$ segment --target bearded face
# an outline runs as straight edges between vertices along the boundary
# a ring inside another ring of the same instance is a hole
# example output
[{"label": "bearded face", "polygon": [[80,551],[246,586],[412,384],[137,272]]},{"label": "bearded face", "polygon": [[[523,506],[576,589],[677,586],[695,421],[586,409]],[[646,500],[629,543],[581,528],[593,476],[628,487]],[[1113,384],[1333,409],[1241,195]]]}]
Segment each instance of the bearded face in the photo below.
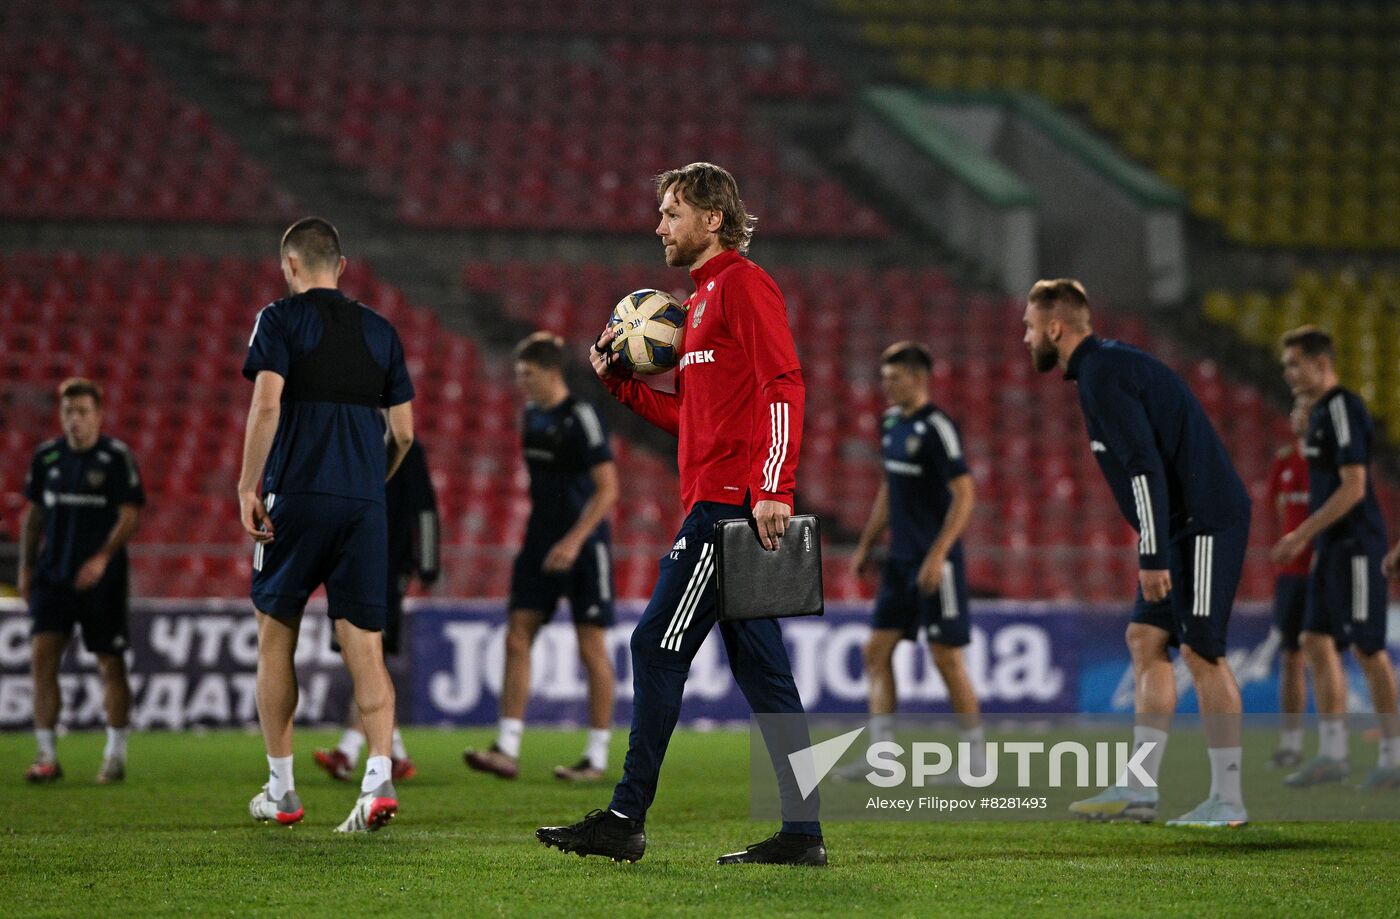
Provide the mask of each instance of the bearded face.
[{"label": "bearded face", "polygon": [[1058,352],[1054,345],[1043,332],[1038,340],[1029,345],[1033,365],[1037,372],[1046,373],[1056,369],[1058,362]]},{"label": "bearded face", "polygon": [[695,207],[676,194],[673,186],[665,191],[659,209],[662,218],[655,231],[663,243],[667,266],[688,268],[697,262],[711,245],[713,237],[707,226],[708,213]]},{"label": "bearded face", "polygon": [[1058,363],[1058,352],[1049,335],[1049,320],[1046,312],[1038,309],[1034,304],[1028,303],[1023,319],[1024,329],[1023,342],[1029,350],[1033,366],[1037,372],[1045,373],[1054,369]]},{"label": "bearded face", "polygon": [[[704,252],[708,245],[708,235],[702,231],[687,233],[682,230],[675,236],[671,238],[671,242],[665,246],[665,258],[668,266],[685,268],[693,265]],[[694,231],[699,228],[686,228]]]}]

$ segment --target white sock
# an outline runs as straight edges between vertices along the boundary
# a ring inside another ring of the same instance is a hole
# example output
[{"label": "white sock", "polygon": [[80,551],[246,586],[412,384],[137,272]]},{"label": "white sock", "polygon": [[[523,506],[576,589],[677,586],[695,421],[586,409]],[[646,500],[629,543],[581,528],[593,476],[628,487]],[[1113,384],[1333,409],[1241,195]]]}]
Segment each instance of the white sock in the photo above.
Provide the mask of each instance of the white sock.
[{"label": "white sock", "polygon": [[971,770],[973,774],[980,775],[985,774],[986,761],[985,729],[980,725],[976,727],[961,729],[960,734],[960,740],[969,744],[969,750]]},{"label": "white sock", "polygon": [[1337,761],[1344,762],[1348,759],[1348,748],[1347,727],[1343,716],[1325,716],[1320,719],[1319,726],[1319,756],[1326,757]]},{"label": "white sock", "polygon": [[275,802],[280,802],[287,792],[294,789],[293,764],[293,756],[279,757],[267,756],[269,768],[268,798]]},{"label": "white sock", "polygon": [[519,758],[524,726],[523,719],[509,718],[503,718],[499,719],[498,734],[496,745],[500,751],[513,758]]},{"label": "white sock", "polygon": [[895,718],[893,714],[872,714],[869,720],[871,744],[888,741],[893,741],[895,735],[894,724]]},{"label": "white sock", "polygon": [[390,780],[392,775],[392,764],[389,756],[370,756],[367,761],[365,774],[362,780],[361,794],[371,792],[385,782]]},{"label": "white sock", "polygon": [[395,728],[392,735],[391,746],[391,753],[394,758],[402,760],[408,759],[408,755],[399,729]]},{"label": "white sock", "polygon": [[337,747],[353,765],[357,762],[365,740],[364,734],[355,729],[346,729],[342,735]]},{"label": "white sock", "polygon": [[52,762],[56,760],[56,732],[52,729],[38,729],[34,730],[39,758],[45,762]]},{"label": "white sock", "polygon": [[1211,787],[1210,794],[1228,803],[1243,806],[1241,786],[1241,771],[1242,747],[1231,747],[1227,748],[1207,748],[1211,769]]},{"label": "white sock", "polygon": [[1283,751],[1288,751],[1300,754],[1303,748],[1304,733],[1302,728],[1283,730],[1280,735],[1279,749]]},{"label": "white sock", "polygon": [[608,759],[611,730],[607,728],[602,729],[589,729],[588,740],[585,757],[593,768],[606,771]]},{"label": "white sock", "polygon": [[1379,743],[1379,752],[1378,767],[1384,769],[1400,768],[1400,737],[1382,737]]},{"label": "white sock", "polygon": [[[1169,736],[1167,732],[1153,727],[1139,725],[1134,727],[1132,754],[1146,743],[1152,742],[1156,744],[1147,755],[1143,757],[1140,768],[1151,778],[1154,784],[1159,781],[1159,773],[1167,742]],[[1125,770],[1124,776],[1120,778],[1119,784],[1134,789],[1146,789],[1156,794],[1157,787],[1148,787],[1138,778],[1133,770]]]},{"label": "white sock", "polygon": [[107,741],[103,756],[104,760],[109,759],[118,759],[124,761],[126,757],[128,728],[116,728],[109,725],[106,730],[107,736]]}]

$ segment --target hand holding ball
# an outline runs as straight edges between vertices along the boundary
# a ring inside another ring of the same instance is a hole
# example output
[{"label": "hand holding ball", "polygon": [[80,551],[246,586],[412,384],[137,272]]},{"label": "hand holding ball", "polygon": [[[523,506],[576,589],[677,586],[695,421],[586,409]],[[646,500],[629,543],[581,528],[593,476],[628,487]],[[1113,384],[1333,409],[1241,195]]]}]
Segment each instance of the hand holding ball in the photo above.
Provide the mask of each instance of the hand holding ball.
[{"label": "hand holding ball", "polygon": [[656,375],[674,368],[679,359],[678,351],[687,313],[685,307],[670,294],[652,289],[644,289],[628,294],[617,303],[608,324],[616,333],[609,346],[627,368],[639,375]]}]

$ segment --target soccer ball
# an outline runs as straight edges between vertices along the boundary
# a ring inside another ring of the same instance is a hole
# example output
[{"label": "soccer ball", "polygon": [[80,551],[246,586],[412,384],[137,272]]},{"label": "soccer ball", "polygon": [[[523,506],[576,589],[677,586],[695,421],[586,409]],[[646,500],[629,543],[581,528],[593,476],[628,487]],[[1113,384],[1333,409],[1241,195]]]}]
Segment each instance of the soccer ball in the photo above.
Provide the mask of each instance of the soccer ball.
[{"label": "soccer ball", "polygon": [[678,360],[677,351],[687,315],[685,307],[668,293],[652,289],[642,289],[626,295],[614,307],[609,326],[619,328],[610,347],[634,373],[645,375],[660,374],[674,368]]}]

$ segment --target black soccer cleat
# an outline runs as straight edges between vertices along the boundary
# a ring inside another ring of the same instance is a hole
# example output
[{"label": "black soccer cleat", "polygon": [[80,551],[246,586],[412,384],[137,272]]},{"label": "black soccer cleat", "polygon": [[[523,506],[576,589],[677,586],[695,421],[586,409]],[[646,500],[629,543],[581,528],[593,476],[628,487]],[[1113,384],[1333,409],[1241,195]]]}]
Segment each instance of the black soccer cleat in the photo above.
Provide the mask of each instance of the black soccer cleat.
[{"label": "black soccer cleat", "polygon": [[582,856],[599,855],[610,858],[616,862],[636,862],[644,856],[646,840],[642,822],[619,816],[608,810],[593,810],[580,822],[567,826],[540,827],[535,835],[543,844]]},{"label": "black soccer cleat", "polygon": [[717,865],[755,864],[797,865],[823,867],[827,865],[827,853],[821,836],[779,832],[757,844],[751,845],[744,851],[723,855],[717,859]]}]

